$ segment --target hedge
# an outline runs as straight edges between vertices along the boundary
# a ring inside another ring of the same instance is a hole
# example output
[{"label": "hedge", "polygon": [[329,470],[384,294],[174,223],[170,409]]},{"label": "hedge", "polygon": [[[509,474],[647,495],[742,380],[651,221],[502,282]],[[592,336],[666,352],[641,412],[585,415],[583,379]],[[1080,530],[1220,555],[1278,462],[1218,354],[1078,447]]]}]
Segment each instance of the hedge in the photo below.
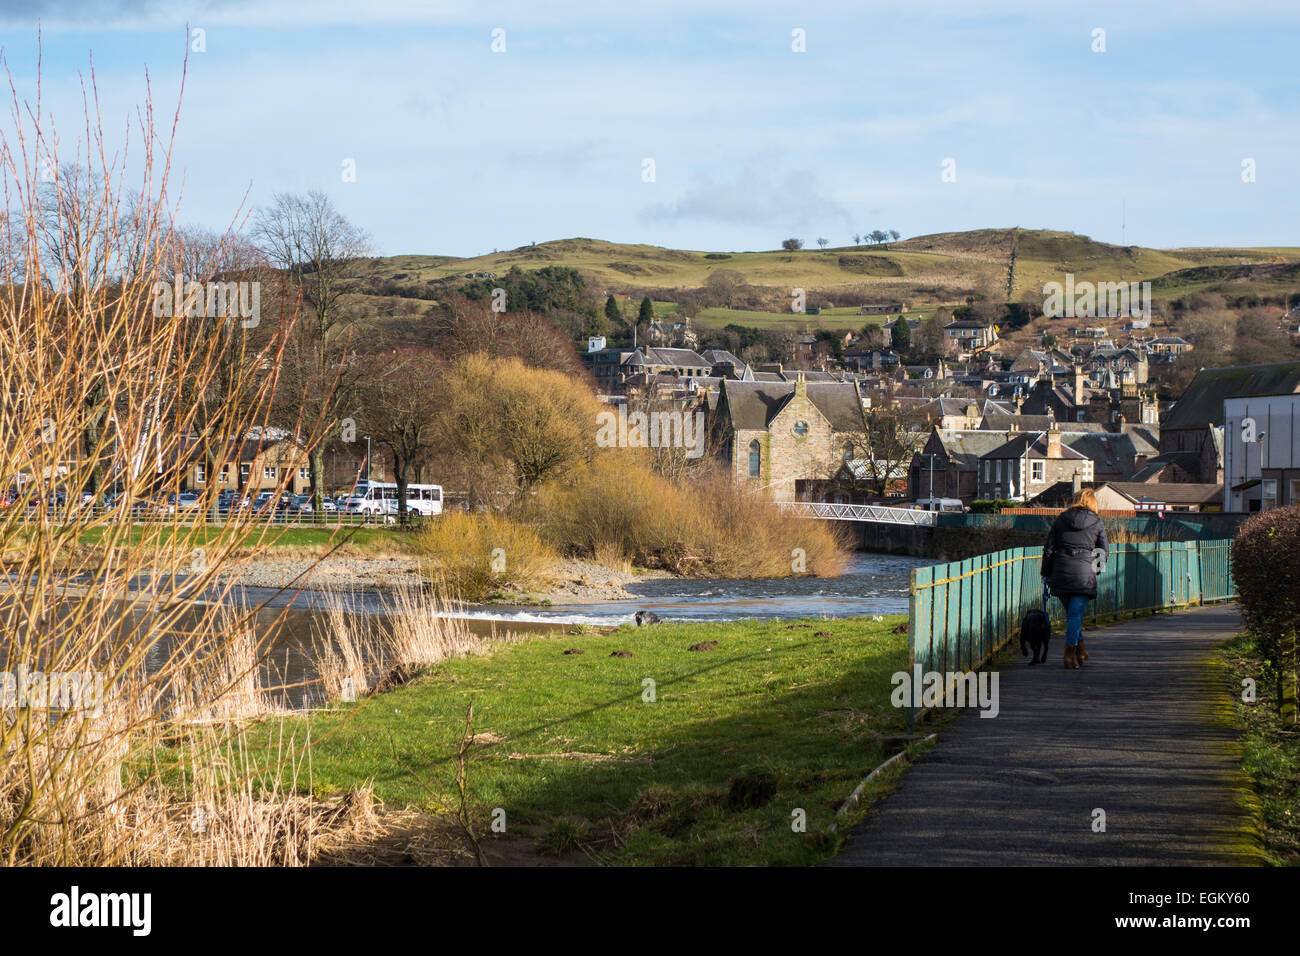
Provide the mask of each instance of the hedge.
[{"label": "hedge", "polygon": [[1262,512],[1243,523],[1233,544],[1232,570],[1246,627],[1255,635],[1264,654],[1277,671],[1279,707],[1284,721],[1296,722],[1297,716],[1297,635],[1300,630],[1300,506]]}]

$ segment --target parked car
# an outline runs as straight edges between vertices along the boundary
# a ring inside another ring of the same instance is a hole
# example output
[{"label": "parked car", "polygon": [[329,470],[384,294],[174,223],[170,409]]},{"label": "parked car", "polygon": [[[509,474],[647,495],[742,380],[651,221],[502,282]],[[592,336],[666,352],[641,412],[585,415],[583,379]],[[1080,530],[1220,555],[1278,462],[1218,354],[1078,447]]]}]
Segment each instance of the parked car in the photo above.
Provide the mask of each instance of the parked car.
[{"label": "parked car", "polygon": [[200,499],[198,495],[192,492],[180,493],[176,498],[175,503],[177,510],[183,510],[187,511],[199,509]]},{"label": "parked car", "polygon": [[144,510],[151,514],[158,515],[170,515],[175,514],[176,510],[175,495],[166,494],[164,495],[156,495],[150,498],[145,502]]}]

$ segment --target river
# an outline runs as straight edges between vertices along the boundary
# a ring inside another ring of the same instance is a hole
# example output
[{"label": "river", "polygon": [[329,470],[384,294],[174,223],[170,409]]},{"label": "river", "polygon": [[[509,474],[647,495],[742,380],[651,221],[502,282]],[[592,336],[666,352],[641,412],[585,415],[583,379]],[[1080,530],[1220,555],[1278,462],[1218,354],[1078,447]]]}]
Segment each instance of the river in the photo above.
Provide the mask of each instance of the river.
[{"label": "river", "polygon": [[[667,622],[720,622],[902,614],[907,612],[911,569],[935,562],[909,557],[854,552],[842,574],[831,578],[729,579],[652,578],[628,585],[627,590],[638,595],[634,599],[525,608],[499,605],[466,605],[452,616],[466,618],[471,632],[486,636],[503,632],[552,631],[579,625],[609,627],[632,623],[637,610],[650,610]],[[295,708],[322,703],[315,690],[314,637],[327,629],[319,611],[323,596],[313,591],[292,592],[255,588],[234,588],[226,600],[257,608],[254,628],[261,641],[260,682],[281,705]],[[373,592],[358,592],[343,598],[355,613],[383,613],[389,598]],[[149,652],[149,669],[159,668],[168,651],[165,639]],[[148,587],[147,579],[136,583],[136,587]]]},{"label": "river", "polygon": [[[935,563],[926,559],[854,552],[844,573],[833,578],[721,579],[652,578],[626,586],[637,597],[631,600],[568,604],[526,608],[496,605],[467,605],[457,614],[474,621],[514,624],[615,626],[632,622],[637,610],[650,610],[666,621],[704,622],[902,614],[908,611],[910,570]],[[312,608],[320,599],[316,593],[304,591],[296,595],[255,588],[242,589],[244,601],[276,607]],[[382,611],[384,598],[374,593],[359,593],[351,599],[357,611]]]}]

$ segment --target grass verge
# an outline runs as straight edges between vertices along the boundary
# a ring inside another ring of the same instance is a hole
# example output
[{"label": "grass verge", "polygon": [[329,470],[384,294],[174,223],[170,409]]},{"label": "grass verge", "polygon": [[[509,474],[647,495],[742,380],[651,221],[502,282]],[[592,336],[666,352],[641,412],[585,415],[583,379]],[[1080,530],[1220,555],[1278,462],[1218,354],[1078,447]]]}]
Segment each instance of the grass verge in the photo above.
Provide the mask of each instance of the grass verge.
[{"label": "grass verge", "polygon": [[902,746],[906,714],[890,705],[890,675],[906,667],[906,636],[893,633],[903,618],[861,619],[661,625],[596,634],[537,637],[500,648],[488,656],[446,661],[406,686],[367,700],[275,724],[274,739],[313,739],[310,787],[325,796],[373,781],[375,796],[391,807],[446,813],[454,805],[487,844],[494,838],[493,823],[504,824],[506,837],[526,836],[553,854],[611,864],[709,865],[817,863],[830,856],[882,787],[874,787],[860,809],[838,819],[835,813],[862,777]]},{"label": "grass verge", "polygon": [[[1283,725],[1279,719],[1276,698],[1276,677],[1251,634],[1242,634],[1224,646],[1222,653],[1231,674],[1235,716],[1242,730],[1242,769],[1254,784],[1263,818],[1265,854],[1269,864],[1300,867],[1300,727]],[[1256,699],[1252,704],[1242,700],[1243,681],[1248,678],[1255,682]]]}]

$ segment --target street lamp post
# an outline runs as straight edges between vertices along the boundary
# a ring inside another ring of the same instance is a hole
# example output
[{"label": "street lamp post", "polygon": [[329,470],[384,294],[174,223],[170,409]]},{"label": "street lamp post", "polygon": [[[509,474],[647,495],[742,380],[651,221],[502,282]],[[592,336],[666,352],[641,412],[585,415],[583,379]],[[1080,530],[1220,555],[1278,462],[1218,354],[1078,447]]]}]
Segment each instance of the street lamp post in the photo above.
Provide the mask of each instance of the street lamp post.
[{"label": "street lamp post", "polygon": [[1259,474],[1260,472],[1260,494],[1261,510],[1263,510],[1265,479],[1264,474],[1266,466],[1267,448],[1266,438],[1268,432],[1260,430],[1258,434],[1258,442],[1261,450],[1260,455]]},{"label": "street lamp post", "polygon": [[933,461],[936,456],[932,453],[920,453],[922,457],[926,458],[928,462],[927,470],[929,474],[929,497],[932,502],[933,499],[933,482],[934,468]]},{"label": "street lamp post", "polygon": [[368,435],[365,436],[367,450],[366,454],[365,469],[366,480],[369,482],[371,475],[371,437]]}]

